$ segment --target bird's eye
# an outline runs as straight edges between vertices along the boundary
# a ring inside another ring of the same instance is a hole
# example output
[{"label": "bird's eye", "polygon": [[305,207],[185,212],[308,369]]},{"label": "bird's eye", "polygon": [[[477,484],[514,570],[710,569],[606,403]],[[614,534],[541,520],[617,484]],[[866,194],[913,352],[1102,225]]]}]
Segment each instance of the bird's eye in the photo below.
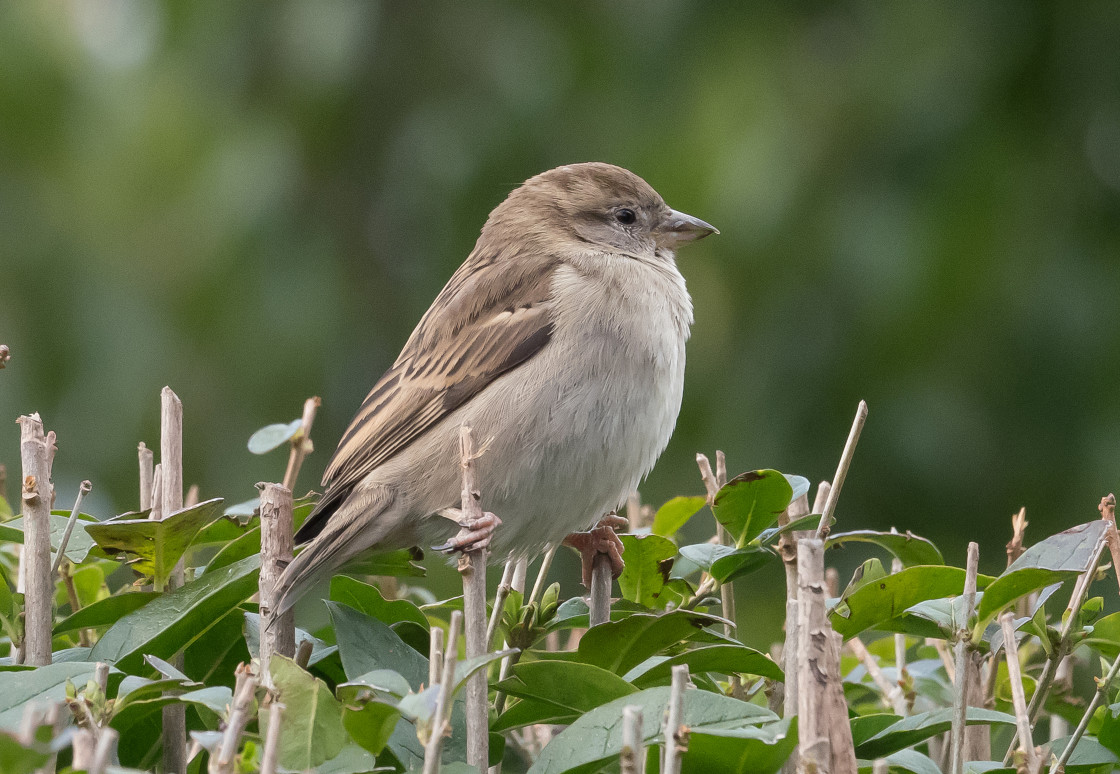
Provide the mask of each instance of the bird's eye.
[{"label": "bird's eye", "polygon": [[615,213],[615,217],[618,222],[624,225],[632,225],[636,220],[636,214],[632,209],[624,208],[619,210]]}]

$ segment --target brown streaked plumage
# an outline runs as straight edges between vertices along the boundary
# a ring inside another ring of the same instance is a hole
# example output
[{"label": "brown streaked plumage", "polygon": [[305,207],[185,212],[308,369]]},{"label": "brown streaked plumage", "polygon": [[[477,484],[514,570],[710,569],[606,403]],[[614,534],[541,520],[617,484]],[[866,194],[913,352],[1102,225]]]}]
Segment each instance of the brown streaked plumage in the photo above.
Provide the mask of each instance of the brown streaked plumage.
[{"label": "brown streaked plumage", "polygon": [[[649,185],[631,172],[603,163],[562,166],[528,180],[492,212],[475,247],[426,312],[395,362],[372,389],[346,431],[324,475],[325,493],[297,535],[297,542],[313,541],[284,572],[286,607],[320,574],[334,569],[363,551],[443,534],[450,526],[431,514],[458,502],[457,467],[453,462],[458,426],[467,421],[491,446],[478,465],[485,506],[506,521],[495,538],[516,549],[553,540],[562,522],[575,529],[599,516],[582,511],[614,508],[617,491],[636,484],[668,439],[679,406],[684,344],[692,309],[673,258],[676,245],[715,231],[705,223],[671,210]],[[600,489],[570,503],[574,512],[565,516],[562,503],[540,504],[566,486]],[[540,529],[520,528],[514,511],[520,511]],[[649,433],[625,426],[627,421],[650,423]],[[563,481],[567,466],[577,480]]]}]

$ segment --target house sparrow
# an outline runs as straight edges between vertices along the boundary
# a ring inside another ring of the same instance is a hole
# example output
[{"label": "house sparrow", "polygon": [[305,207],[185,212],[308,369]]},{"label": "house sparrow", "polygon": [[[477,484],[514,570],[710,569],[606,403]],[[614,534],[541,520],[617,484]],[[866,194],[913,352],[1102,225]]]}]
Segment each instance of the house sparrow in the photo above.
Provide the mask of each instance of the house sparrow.
[{"label": "house sparrow", "polygon": [[[313,584],[363,553],[446,539],[457,525],[438,514],[460,503],[459,430],[469,425],[483,452],[474,465],[484,508],[505,521],[493,535],[494,555],[527,554],[592,525],[627,499],[668,443],[681,406],[686,343],[693,318],[691,301],[674,259],[678,246],[718,231],[707,223],[669,208],[658,193],[636,174],[604,162],[561,166],[528,179],[491,212],[474,249],[428,309],[392,367],[378,381],[351,422],[323,476],[325,492],[296,535],[296,543],[309,543],[286,568],[279,582],[282,614]],[[471,532],[475,546],[488,540],[496,519],[489,515]],[[472,548],[454,540],[444,548]]]}]

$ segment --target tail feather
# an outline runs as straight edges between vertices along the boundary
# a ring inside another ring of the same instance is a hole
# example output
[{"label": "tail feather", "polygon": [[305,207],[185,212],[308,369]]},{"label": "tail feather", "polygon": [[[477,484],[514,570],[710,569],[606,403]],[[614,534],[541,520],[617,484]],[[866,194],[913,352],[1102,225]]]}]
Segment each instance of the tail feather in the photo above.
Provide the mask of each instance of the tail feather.
[{"label": "tail feather", "polygon": [[278,582],[277,616],[290,610],[309,589],[319,581],[338,570],[349,561],[378,543],[386,530],[384,525],[378,530],[379,517],[392,503],[392,494],[385,489],[371,490],[368,496],[362,497],[360,503],[336,502],[314,529],[313,538],[285,569]]}]

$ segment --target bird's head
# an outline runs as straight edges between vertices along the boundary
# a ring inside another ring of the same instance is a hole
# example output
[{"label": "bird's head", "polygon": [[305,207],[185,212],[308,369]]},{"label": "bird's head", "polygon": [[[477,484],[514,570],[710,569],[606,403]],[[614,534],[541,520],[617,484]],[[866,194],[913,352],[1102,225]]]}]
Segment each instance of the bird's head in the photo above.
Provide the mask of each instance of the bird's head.
[{"label": "bird's head", "polygon": [[633,172],[611,164],[592,162],[560,166],[529,179],[494,210],[483,232],[484,238],[491,229],[504,232],[511,228],[523,235],[578,248],[590,245],[609,252],[626,254],[641,258],[664,252],[673,253],[680,244],[719,232],[714,227],[697,218],[671,209],[651,186]]}]

